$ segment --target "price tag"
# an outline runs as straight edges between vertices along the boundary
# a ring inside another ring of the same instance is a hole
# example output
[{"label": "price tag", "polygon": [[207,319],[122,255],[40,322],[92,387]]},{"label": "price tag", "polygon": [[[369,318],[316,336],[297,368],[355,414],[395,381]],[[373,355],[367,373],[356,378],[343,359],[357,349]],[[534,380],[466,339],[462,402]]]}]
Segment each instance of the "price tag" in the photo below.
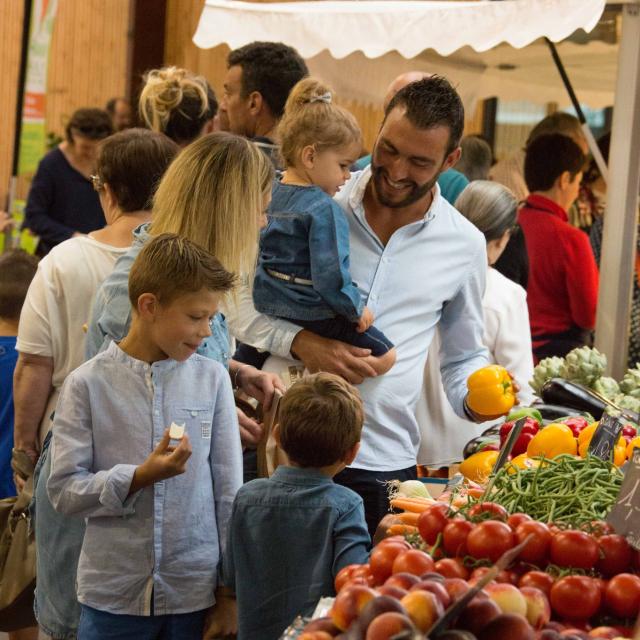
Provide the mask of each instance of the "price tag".
[{"label": "price tag", "polygon": [[616,533],[625,537],[631,546],[640,550],[640,448],[634,448],[632,457],[629,462],[616,503],[605,520],[613,527]]},{"label": "price tag", "polygon": [[592,437],[588,450],[589,453],[605,461],[611,461],[613,457],[613,450],[620,437],[623,426],[623,422],[616,417],[611,416],[605,413],[600,420],[598,425]]}]

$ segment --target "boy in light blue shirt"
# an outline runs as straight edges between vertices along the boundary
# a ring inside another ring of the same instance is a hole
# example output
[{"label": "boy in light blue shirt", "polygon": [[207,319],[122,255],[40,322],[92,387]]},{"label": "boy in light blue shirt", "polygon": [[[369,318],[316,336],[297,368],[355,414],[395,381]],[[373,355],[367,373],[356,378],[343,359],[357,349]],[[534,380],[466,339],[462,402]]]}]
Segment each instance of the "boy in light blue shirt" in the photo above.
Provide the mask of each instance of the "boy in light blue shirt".
[{"label": "boy in light blue shirt", "polygon": [[311,615],[320,597],[335,595],[334,580],[339,570],[350,564],[368,562],[370,540],[365,520],[362,498],[350,489],[333,483],[333,476],[352,462],[358,450],[364,416],[362,403],[357,390],[341,378],[330,373],[319,373],[303,379],[292,386],[281,400],[279,422],[275,432],[276,439],[289,458],[289,465],[279,466],[271,478],[251,481],[240,488],[234,504],[225,559],[225,578],[230,588],[235,587],[238,600],[238,640],[276,640],[298,614]]},{"label": "boy in light blue shirt", "polygon": [[77,591],[81,609],[78,640],[95,640],[109,638],[140,640],[201,638],[206,623],[214,634],[235,631],[235,602],[225,594],[217,576],[226,545],[226,532],[234,497],[242,481],[241,448],[233,396],[228,374],[222,364],[196,354],[200,342],[211,335],[210,325],[222,296],[231,289],[235,278],[212,256],[189,240],[165,233],[151,240],[140,252],[129,274],[129,293],[134,317],[128,334],[69,375],[61,391],[53,426],[52,468],[47,487],[53,506],[62,513],[86,517],[87,525],[78,568]]}]

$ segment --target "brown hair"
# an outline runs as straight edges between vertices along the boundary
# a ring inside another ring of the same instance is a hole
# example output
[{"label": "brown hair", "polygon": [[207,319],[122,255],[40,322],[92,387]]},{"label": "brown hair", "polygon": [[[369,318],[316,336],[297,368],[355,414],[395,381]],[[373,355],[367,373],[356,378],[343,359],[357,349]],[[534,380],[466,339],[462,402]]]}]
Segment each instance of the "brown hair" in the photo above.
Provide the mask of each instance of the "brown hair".
[{"label": "brown hair", "polygon": [[205,78],[178,67],[171,66],[166,68],[150,70],[144,77],[145,84],[140,95],[138,107],[141,118],[151,130],[163,133],[182,146],[186,145],[199,137],[205,124],[214,118],[218,109],[218,104],[213,90]]},{"label": "brown hair", "polygon": [[279,126],[279,132],[281,143],[281,153],[286,165],[293,166],[298,160],[299,153],[305,146],[314,145],[317,150],[342,147],[354,143],[362,144],[362,136],[360,128],[354,116],[347,110],[333,103],[334,97],[329,87],[315,78],[304,78],[293,87],[285,106],[284,115]]},{"label": "brown hair", "polygon": [[177,144],[164,135],[141,128],[131,128],[109,137],[101,144],[96,173],[104,183],[108,183],[113,193],[122,212],[128,212],[151,209],[153,194],[166,169],[180,149]]},{"label": "brown hair", "polygon": [[18,320],[30,284],[37,270],[38,258],[18,249],[14,249],[0,255],[0,318],[11,320]]},{"label": "brown hair", "polygon": [[94,108],[82,108],[75,111],[72,115],[66,126],[65,131],[66,138],[69,143],[73,144],[73,133],[92,140],[100,140],[105,138],[113,133],[113,128],[111,118],[105,110]]},{"label": "brown hair", "polygon": [[303,467],[321,467],[333,464],[341,460],[360,439],[364,418],[364,409],[357,389],[338,376],[323,372],[307,376],[292,386],[283,397],[280,404],[279,427],[281,444],[291,461]]},{"label": "brown hair", "polygon": [[129,277],[129,298],[135,310],[139,296],[145,293],[153,293],[161,304],[169,304],[183,294],[197,292],[204,288],[210,291],[225,293],[235,285],[235,276],[226,270],[218,260],[204,249],[187,239],[174,234],[166,233],[158,236],[147,242],[132,265]]}]

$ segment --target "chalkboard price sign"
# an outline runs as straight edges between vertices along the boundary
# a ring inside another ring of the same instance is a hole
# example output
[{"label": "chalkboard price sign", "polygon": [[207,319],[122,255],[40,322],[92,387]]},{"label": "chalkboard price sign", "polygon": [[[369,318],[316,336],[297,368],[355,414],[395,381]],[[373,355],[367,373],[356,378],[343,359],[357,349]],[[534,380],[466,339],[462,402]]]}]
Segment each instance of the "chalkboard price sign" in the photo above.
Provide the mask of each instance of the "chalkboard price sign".
[{"label": "chalkboard price sign", "polygon": [[615,445],[619,439],[623,426],[623,422],[616,417],[611,416],[607,414],[603,414],[596,429],[593,434],[588,450],[590,454],[606,461],[611,461],[613,456],[613,452]]},{"label": "chalkboard price sign", "polygon": [[630,545],[636,549],[640,549],[640,448],[634,448],[632,457],[629,462],[617,501],[606,520],[614,529],[617,534],[625,536]]}]

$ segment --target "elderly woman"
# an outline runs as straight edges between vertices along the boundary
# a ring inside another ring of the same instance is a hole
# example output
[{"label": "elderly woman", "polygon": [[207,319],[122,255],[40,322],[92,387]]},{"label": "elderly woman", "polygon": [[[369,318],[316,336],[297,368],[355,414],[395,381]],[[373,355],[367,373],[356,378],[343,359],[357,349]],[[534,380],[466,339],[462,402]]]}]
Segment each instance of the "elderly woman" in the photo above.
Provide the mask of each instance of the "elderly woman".
[{"label": "elderly woman", "polygon": [[36,471],[36,536],[38,568],[36,606],[38,622],[52,638],[66,638],[75,632],[78,612],[75,597],[76,544],[83,539],[84,524],[83,520],[63,517],[53,511],[46,493],[50,462],[43,446],[59,391],[67,375],[84,361],[85,330],[95,292],[112,269],[117,259],[126,253],[133,241],[132,230],[150,220],[152,195],[155,187],[178,150],[178,146],[164,135],[143,129],[130,129],[110,137],[102,143],[95,173],[91,177],[108,225],[102,229],[69,239],[54,248],[41,262],[27,295],[20,319],[17,346],[19,356],[14,378],[15,426],[15,456],[29,457],[35,464],[42,447],[43,453]]},{"label": "elderly woman", "polygon": [[42,159],[33,179],[26,204],[24,226],[40,237],[37,251],[38,255],[44,256],[56,245],[74,236],[89,233],[104,226],[105,220],[99,200],[91,185],[90,175],[94,173],[99,142],[113,133],[111,120],[106,110],[82,108],[74,112],[66,127],[66,139]]},{"label": "elderly woman", "polygon": [[[521,404],[525,406],[532,400],[532,391],[528,383],[533,373],[530,330],[525,290],[492,267],[502,253],[516,224],[518,203],[514,195],[506,187],[494,182],[479,180],[470,183],[456,200],[455,207],[485,235],[487,245],[488,267],[485,293],[482,302],[485,326],[483,340],[489,351],[491,359],[511,372],[520,388],[519,397]],[[445,395],[440,374],[439,347],[440,341],[437,333],[428,354],[423,392],[416,412],[421,429],[422,440],[418,459],[419,463],[433,466],[444,465],[461,460],[464,444],[490,425],[485,424],[478,426],[456,416]]]}]

